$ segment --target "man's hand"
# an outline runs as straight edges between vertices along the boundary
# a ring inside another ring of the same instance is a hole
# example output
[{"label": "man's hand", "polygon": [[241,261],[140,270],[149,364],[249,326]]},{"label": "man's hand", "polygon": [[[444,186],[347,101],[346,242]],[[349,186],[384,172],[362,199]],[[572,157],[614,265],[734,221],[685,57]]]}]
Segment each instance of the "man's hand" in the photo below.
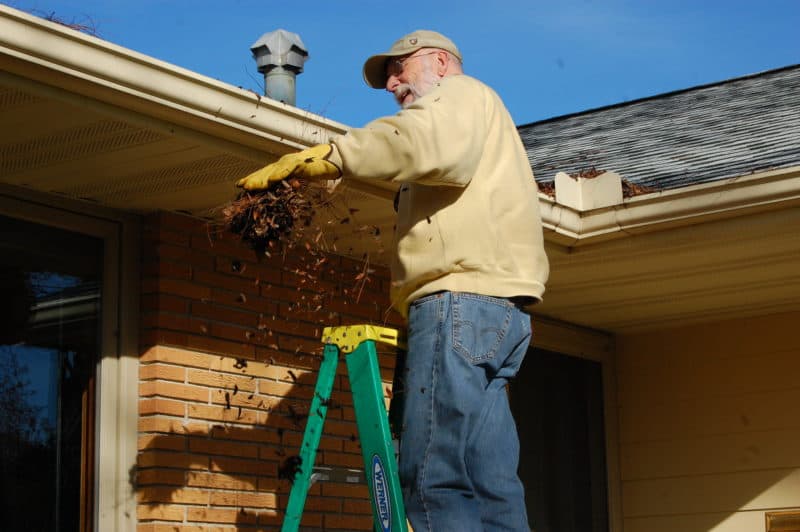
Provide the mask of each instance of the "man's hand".
[{"label": "man's hand", "polygon": [[312,180],[333,180],[341,177],[341,171],[336,166],[325,159],[330,153],[332,149],[331,144],[321,144],[296,153],[286,154],[277,161],[237,181],[236,185],[250,191],[264,189],[274,182],[282,180],[290,176]]}]

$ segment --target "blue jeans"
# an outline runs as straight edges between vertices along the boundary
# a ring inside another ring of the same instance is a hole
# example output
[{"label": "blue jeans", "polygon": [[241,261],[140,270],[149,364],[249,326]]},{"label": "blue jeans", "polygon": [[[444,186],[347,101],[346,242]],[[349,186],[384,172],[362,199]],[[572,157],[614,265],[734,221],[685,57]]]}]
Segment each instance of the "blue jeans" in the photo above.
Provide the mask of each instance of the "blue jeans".
[{"label": "blue jeans", "polygon": [[517,372],[528,348],[531,336],[530,317],[506,299],[466,293],[440,292],[416,300],[409,309],[408,352],[402,377],[404,402],[400,440],[399,471],[407,515],[415,532],[529,531],[522,484],[518,476],[519,440],[507,397],[506,384]]}]

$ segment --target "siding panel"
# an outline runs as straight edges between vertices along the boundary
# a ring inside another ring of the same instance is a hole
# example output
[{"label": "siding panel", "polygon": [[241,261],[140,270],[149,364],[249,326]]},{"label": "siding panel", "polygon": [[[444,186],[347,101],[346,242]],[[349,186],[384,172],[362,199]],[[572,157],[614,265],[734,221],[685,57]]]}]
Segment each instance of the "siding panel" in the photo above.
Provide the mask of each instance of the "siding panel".
[{"label": "siding panel", "polygon": [[725,396],[652,404],[629,404],[620,410],[620,439],[625,443],[634,443],[663,440],[678,437],[697,437],[732,434],[753,431],[764,431],[786,429],[800,429],[800,415],[787,405],[800,405],[800,388],[794,389],[742,394],[738,396]]},{"label": "siding panel", "polygon": [[745,511],[734,514],[724,513],[716,513],[696,515],[680,515],[634,518],[626,519],[624,523],[624,532],[740,532],[744,531],[755,532],[764,530],[765,514],[761,511]]},{"label": "siding panel", "polygon": [[[686,438],[626,445],[626,451],[621,458],[622,480],[644,479],[745,471],[755,471],[789,466],[800,467],[800,429],[771,431],[752,432],[696,438]],[[653,460],[653,456],[660,456],[662,460]]]},{"label": "siding panel", "polygon": [[800,501],[800,469],[796,468],[781,469],[739,473],[631,481],[623,484],[623,506],[627,517],[688,514],[719,513],[796,507]]},{"label": "siding panel", "polygon": [[620,427],[620,458],[625,532],[678,530],[683,531],[747,532],[764,529],[764,511],[800,507],[800,378],[800,335],[795,334],[800,313],[786,313],[628,336],[618,337],[618,412]]}]

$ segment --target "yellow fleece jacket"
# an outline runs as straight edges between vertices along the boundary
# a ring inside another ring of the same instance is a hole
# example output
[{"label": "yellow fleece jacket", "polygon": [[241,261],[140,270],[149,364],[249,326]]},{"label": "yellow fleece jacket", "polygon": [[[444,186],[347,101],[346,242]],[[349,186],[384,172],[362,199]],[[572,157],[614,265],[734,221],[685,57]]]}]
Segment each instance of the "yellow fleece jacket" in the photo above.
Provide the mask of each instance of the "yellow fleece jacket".
[{"label": "yellow fleece jacket", "polygon": [[468,292],[499,297],[526,296],[541,300],[549,270],[544,247],[537,188],[526,152],[511,117],[497,94],[482,82],[466,75],[452,75],[442,79],[434,89],[395,115],[380,118],[360,128],[330,139],[333,147],[329,160],[343,171],[344,176],[400,182],[395,240],[396,248],[391,267],[392,281],[391,304],[406,317],[409,305],[418,298],[442,290]]}]

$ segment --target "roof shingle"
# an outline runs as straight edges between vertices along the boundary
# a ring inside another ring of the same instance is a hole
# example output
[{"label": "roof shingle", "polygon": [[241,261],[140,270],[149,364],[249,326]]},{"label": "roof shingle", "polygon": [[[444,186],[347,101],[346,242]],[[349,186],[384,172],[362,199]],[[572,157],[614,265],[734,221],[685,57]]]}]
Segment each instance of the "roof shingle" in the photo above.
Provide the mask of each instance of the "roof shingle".
[{"label": "roof shingle", "polygon": [[592,168],[599,170],[613,170],[632,183],[658,189],[669,189],[745,175],[764,170],[781,168],[800,164],[800,64],[749,76],[527,124],[518,127],[538,182],[553,181],[556,172],[563,171],[572,174]]}]

